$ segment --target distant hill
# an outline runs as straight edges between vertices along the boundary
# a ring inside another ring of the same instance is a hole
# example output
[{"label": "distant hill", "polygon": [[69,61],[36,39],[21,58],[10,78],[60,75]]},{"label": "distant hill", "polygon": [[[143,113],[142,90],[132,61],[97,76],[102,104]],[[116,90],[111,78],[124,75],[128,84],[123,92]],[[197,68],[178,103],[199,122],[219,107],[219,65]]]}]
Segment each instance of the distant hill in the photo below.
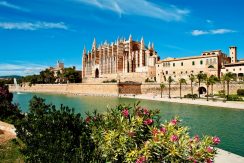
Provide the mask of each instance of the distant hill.
[{"label": "distant hill", "polygon": [[14,78],[18,79],[22,77],[23,76],[15,75],[11,75],[7,76],[0,76],[0,78],[4,79],[13,78]]}]

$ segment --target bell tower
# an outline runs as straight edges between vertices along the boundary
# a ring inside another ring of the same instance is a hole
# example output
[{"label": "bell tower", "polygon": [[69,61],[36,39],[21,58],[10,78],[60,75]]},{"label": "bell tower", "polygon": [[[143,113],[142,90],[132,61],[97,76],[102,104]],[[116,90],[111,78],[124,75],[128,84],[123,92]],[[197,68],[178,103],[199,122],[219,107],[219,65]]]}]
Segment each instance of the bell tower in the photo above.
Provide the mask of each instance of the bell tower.
[{"label": "bell tower", "polygon": [[231,63],[236,63],[237,61],[237,47],[233,46],[232,46],[230,47],[229,48],[229,54],[231,58]]}]

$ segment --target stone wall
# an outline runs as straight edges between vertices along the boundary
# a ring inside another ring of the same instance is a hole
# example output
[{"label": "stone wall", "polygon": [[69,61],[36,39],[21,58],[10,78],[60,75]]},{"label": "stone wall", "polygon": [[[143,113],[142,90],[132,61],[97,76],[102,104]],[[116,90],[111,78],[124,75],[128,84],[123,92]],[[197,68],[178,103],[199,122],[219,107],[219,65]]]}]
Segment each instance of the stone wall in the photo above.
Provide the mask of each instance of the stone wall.
[{"label": "stone wall", "polygon": [[117,86],[119,86],[119,94],[141,94],[141,83],[133,84],[121,83]]},{"label": "stone wall", "polygon": [[[114,84],[109,83],[103,84],[87,84],[81,83],[83,84],[78,83],[80,84],[40,84],[32,85],[31,87],[26,85],[19,88],[19,91],[36,92],[41,92],[60,93],[65,93],[84,94],[92,94],[111,95],[118,95],[118,88],[117,83],[112,83]],[[15,91],[15,87],[14,85],[10,85],[10,91]]]},{"label": "stone wall", "polygon": [[[36,92],[42,92],[63,93],[86,94],[92,94],[109,95],[128,94],[160,94],[160,84],[153,83],[133,84],[122,84],[118,85],[117,83],[108,83],[92,84],[80,83],[78,84],[40,84],[32,85],[31,87],[26,85],[19,88],[19,91]],[[234,83],[230,84],[230,94],[236,94],[238,88],[239,89],[244,89],[244,84],[243,84]],[[180,92],[179,88],[179,84],[172,84],[171,87],[171,95],[174,96],[179,96]],[[182,85],[182,96],[187,95],[185,94],[191,93],[191,88],[190,84],[186,84],[188,85]],[[219,91],[223,89],[223,85],[221,84],[215,84],[213,87],[214,93],[216,95]],[[194,84],[193,85],[193,93],[198,94],[198,84],[196,83]],[[166,86],[163,91],[163,95],[168,95],[168,86],[166,82]],[[10,91],[15,91],[15,87],[14,85],[10,85]],[[201,87],[207,88],[206,87],[204,83],[200,85],[202,86]],[[209,95],[211,92],[211,85],[209,88]],[[225,91],[227,87],[225,85]]]},{"label": "stone wall", "polygon": [[[160,94],[161,90],[160,89],[160,84],[150,83],[145,83],[141,85],[141,90],[142,94],[146,94],[150,93],[155,94]],[[230,84],[230,94],[236,94],[237,90],[240,89],[244,89],[244,84],[243,84],[234,83]],[[179,86],[180,88],[179,84],[172,84],[171,87],[171,95],[179,96],[180,93]],[[185,94],[191,93],[191,86],[190,84],[184,85],[183,83],[182,88],[182,96],[187,95]],[[216,94],[221,90],[223,90],[223,85],[219,83],[220,84],[215,84],[213,87],[213,93]],[[195,83],[193,85],[193,92],[194,94],[198,94],[198,85],[199,84]],[[167,94],[168,96],[168,85],[169,84],[165,83],[166,87],[163,90],[163,94],[165,95]],[[200,86],[206,88],[206,86],[203,82]],[[211,92],[211,86],[209,86],[209,95]],[[225,91],[227,89],[226,85],[225,87]]]}]

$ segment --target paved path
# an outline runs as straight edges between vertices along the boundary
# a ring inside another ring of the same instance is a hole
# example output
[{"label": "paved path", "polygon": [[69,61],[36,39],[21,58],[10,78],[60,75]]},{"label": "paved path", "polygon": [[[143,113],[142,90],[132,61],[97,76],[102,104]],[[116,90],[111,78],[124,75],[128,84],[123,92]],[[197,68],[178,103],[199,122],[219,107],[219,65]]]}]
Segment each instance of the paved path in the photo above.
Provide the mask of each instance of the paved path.
[{"label": "paved path", "polygon": [[166,96],[165,97],[164,95],[162,99],[159,95],[147,94],[142,94],[140,95],[120,95],[120,97],[131,98],[141,99],[148,100],[162,101],[169,102],[182,103],[187,104],[204,105],[209,106],[222,107],[229,108],[240,109],[244,109],[244,102],[230,101],[225,102],[221,101],[212,101],[210,98],[209,101],[206,101],[206,99],[195,99],[195,100],[183,98],[182,99],[178,98],[174,98],[174,97],[170,99]]}]

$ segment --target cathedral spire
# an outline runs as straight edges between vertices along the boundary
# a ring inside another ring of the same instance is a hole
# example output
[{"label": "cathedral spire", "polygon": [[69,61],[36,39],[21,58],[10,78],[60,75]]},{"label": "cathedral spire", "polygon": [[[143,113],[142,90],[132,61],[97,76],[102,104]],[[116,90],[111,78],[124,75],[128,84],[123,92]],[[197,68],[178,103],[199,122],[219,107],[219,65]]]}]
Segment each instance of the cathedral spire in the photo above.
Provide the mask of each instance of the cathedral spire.
[{"label": "cathedral spire", "polygon": [[143,51],[144,47],[144,38],[142,36],[141,41],[141,48]]},{"label": "cathedral spire", "polygon": [[154,49],[154,43],[152,43],[151,48]]},{"label": "cathedral spire", "polygon": [[129,38],[130,43],[132,40],[132,35],[130,33]]},{"label": "cathedral spire", "polygon": [[84,44],[83,55],[87,54],[86,53],[86,48]]},{"label": "cathedral spire", "polygon": [[96,49],[96,38],[94,38],[93,45],[92,44],[92,49]]},{"label": "cathedral spire", "polygon": [[148,48],[149,50],[151,47],[151,43],[149,41]]}]

